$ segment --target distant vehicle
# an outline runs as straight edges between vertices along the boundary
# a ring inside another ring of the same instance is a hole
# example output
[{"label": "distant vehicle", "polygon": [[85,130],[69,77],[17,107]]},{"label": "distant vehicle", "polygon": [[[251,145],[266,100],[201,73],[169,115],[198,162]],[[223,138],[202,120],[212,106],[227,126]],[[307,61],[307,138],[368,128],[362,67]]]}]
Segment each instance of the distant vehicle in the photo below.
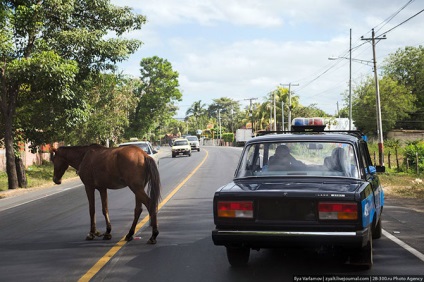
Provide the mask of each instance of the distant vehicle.
[{"label": "distant vehicle", "polygon": [[178,155],[186,155],[190,157],[191,155],[191,147],[188,140],[184,138],[177,138],[179,139],[175,139],[172,145],[172,158],[174,158]]},{"label": "distant vehicle", "polygon": [[333,119],[328,119],[326,122],[326,129],[324,130],[335,131],[349,130],[349,123],[351,123],[350,126],[350,130],[356,130],[354,123],[347,118],[331,118]]},{"label": "distant vehicle", "polygon": [[130,142],[122,143],[118,145],[119,147],[133,145],[139,147],[145,151],[148,155],[154,159],[158,167],[159,167],[159,156],[158,151],[156,151],[153,147],[150,142],[146,141],[134,141]]},{"label": "distant vehicle", "polygon": [[237,129],[236,132],[236,138],[235,136],[236,143],[240,144],[238,145],[243,145],[248,141],[251,139],[252,139],[253,133],[252,134],[252,129]]},{"label": "distant vehicle", "polygon": [[213,208],[215,228],[212,232],[212,238],[215,245],[225,246],[229,262],[233,267],[248,264],[250,249],[282,247],[291,248],[308,248],[340,254],[351,263],[370,269],[373,264],[373,240],[382,237],[382,214],[384,202],[384,193],[376,172],[384,172],[384,166],[373,167],[365,137],[358,131],[337,132],[323,131],[326,123],[309,120],[303,121],[293,120],[293,131],[267,134],[253,138],[246,143],[232,182],[219,188],[214,194]]},{"label": "distant vehicle", "polygon": [[198,139],[197,136],[187,136],[185,137],[189,142],[192,150],[195,150],[200,151],[200,144]]}]

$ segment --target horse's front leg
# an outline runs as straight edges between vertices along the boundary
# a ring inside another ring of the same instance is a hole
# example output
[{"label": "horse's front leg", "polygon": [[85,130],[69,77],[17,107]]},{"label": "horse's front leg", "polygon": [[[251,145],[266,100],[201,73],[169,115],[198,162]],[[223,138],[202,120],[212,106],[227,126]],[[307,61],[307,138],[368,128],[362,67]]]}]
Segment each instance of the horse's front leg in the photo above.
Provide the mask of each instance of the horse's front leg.
[{"label": "horse's front leg", "polygon": [[101,233],[96,230],[95,208],[95,191],[94,187],[91,187],[86,185],[85,187],[86,193],[88,200],[89,205],[90,223],[90,231],[88,235],[86,236],[86,240],[92,240],[96,237],[101,236]]},{"label": "horse's front leg", "polygon": [[99,190],[101,198],[102,206],[102,212],[105,218],[106,226],[106,231],[103,235],[103,239],[105,240],[109,240],[112,238],[111,231],[111,224],[108,211],[108,198],[107,189],[105,188],[100,188]]}]

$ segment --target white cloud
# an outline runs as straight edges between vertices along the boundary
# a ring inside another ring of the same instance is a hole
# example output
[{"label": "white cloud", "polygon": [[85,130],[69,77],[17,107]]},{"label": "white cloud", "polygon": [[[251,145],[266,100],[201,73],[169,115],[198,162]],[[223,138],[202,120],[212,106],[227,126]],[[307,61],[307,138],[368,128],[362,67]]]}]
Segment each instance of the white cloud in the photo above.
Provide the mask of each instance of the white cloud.
[{"label": "white cloud", "polygon": [[[332,56],[347,56],[349,48],[349,28],[353,31],[352,43],[355,48],[353,54],[354,58],[369,60],[373,59],[371,45],[361,40],[360,36],[370,37],[370,30],[375,27],[377,35],[390,29],[422,9],[415,1],[388,23],[383,22],[406,3],[393,0],[359,1],[324,0],[320,1],[304,0],[277,1],[269,0],[182,0],[178,1],[170,0],[144,1],[134,0],[112,0],[116,4],[122,6],[126,5],[134,8],[136,12],[147,16],[148,22],[141,31],[132,33],[130,37],[141,39],[144,43],[140,50],[121,66],[128,73],[138,75],[139,63],[142,58],[155,55],[165,58],[172,63],[174,69],[180,73],[180,83],[183,94],[179,116],[183,116],[187,108],[195,101],[201,100],[205,103],[210,103],[214,98],[229,97],[238,100],[256,97],[261,101],[266,94],[281,83],[300,83],[292,89],[300,96],[302,105],[315,104],[329,113],[334,113],[336,109],[336,101],[342,108],[342,93],[347,92],[348,72],[348,62],[343,60],[338,62],[327,60]],[[407,45],[416,46],[423,43],[421,36],[422,14],[387,34],[387,39],[377,44],[377,62],[381,64],[386,56]],[[354,63],[352,77],[355,83],[372,73],[370,67]]]}]

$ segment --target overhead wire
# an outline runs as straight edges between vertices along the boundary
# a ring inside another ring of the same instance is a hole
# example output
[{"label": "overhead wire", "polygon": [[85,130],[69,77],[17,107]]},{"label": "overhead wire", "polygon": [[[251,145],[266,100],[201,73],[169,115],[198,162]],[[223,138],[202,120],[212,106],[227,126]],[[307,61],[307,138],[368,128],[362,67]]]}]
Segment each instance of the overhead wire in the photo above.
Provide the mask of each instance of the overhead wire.
[{"label": "overhead wire", "polygon": [[424,9],[423,9],[417,13],[404,21],[397,25],[385,32],[379,35],[380,36],[384,35],[392,31],[398,27],[402,25],[407,22],[413,18],[417,16],[423,12],[424,12]]},{"label": "overhead wire", "polygon": [[[328,64],[323,71],[319,72],[319,74],[315,75],[313,79],[301,84],[301,87],[298,88],[296,92],[298,93],[305,89],[313,83],[332,71],[340,68],[335,69],[338,64],[340,63],[341,59],[328,66]],[[379,31],[409,5],[415,0],[410,0],[404,5],[400,8],[394,13],[375,27]],[[396,28],[400,26],[422,13],[424,9],[423,9],[394,27],[379,35],[380,36],[384,35],[390,32]],[[369,42],[365,41],[360,44],[356,45],[349,50],[341,52],[342,55],[337,56],[342,58],[347,56],[351,51],[360,49],[363,46]],[[334,88],[324,90],[320,92],[309,95],[306,97],[314,97],[326,92],[335,88]],[[370,48],[365,48],[360,54],[364,53],[366,51]],[[362,41],[362,37],[356,41]],[[370,34],[371,30],[370,31],[365,34]],[[296,82],[300,82],[303,80],[299,80]],[[380,29],[378,27],[381,25]],[[356,59],[355,57],[351,59]]]}]

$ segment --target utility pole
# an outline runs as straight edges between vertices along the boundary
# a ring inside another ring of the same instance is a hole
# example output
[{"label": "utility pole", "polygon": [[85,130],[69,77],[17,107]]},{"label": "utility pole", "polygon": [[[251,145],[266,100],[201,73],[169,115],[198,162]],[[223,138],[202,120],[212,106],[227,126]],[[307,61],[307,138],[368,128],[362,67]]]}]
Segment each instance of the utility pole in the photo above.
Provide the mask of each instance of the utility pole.
[{"label": "utility pole", "polygon": [[273,91],[273,105],[274,113],[273,111],[274,119],[274,123],[273,130],[276,131],[277,131],[276,118],[276,94],[275,92],[277,91]]},{"label": "utility pole", "polygon": [[284,101],[282,101],[282,131],[285,131],[284,124]]},{"label": "utility pole", "polygon": [[351,130],[352,120],[352,92],[351,94],[352,88],[352,78],[351,80],[352,72],[352,29],[350,29],[350,38],[349,57],[349,131]]},{"label": "utility pole", "polygon": [[336,104],[337,104],[337,115],[339,119],[340,117],[339,104],[338,100]]},{"label": "utility pole", "polygon": [[379,40],[386,39],[385,35],[382,36],[384,37],[377,37],[376,39],[374,29],[372,29],[372,38],[365,38],[361,37],[362,40],[365,40],[370,41],[371,39],[373,50],[373,61],[374,73],[376,93],[376,106],[377,128],[378,137],[379,159],[379,164],[380,166],[384,166],[384,150],[383,137],[382,126],[381,111],[380,96],[377,69],[376,55],[375,46],[376,45],[375,40]]},{"label": "utility pole", "polygon": [[219,147],[221,144],[222,137],[221,126],[221,118],[220,113],[221,109],[218,110],[219,124]]},{"label": "utility pole", "polygon": [[250,119],[252,127],[252,131],[254,130],[253,121],[252,106],[252,100],[256,100],[259,98],[249,98],[247,99],[243,99],[245,100],[249,100],[250,102],[249,111]]},{"label": "utility pole", "polygon": [[290,83],[286,84],[279,84],[284,87],[284,86],[288,86],[289,88],[288,95],[289,93],[288,101],[289,105],[288,106],[289,111],[288,112],[288,131],[291,131],[291,114],[292,110],[291,99],[291,86],[299,86],[299,84],[295,84]]}]

